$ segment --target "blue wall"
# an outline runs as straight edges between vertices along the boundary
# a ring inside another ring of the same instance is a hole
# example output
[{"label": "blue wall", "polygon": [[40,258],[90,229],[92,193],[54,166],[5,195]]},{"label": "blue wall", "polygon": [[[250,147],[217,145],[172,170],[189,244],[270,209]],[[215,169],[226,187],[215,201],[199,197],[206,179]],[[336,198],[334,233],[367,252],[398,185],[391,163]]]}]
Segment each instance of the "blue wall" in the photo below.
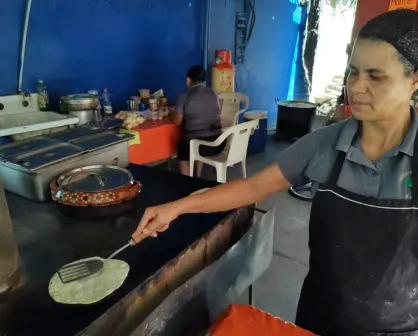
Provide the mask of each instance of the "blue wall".
[{"label": "blue wall", "polygon": [[[183,91],[185,72],[190,65],[202,63],[203,57],[204,0],[76,0],[66,1],[56,0],[33,0],[32,11],[29,26],[23,89],[34,92],[37,78],[43,78],[53,98],[66,94],[107,87],[111,93],[115,106],[124,108],[127,97],[135,95],[138,88],[164,89],[170,101],[174,101],[179,93]],[[245,64],[237,66],[236,82],[238,91],[249,94],[251,108],[268,110],[270,124],[275,123],[277,110],[274,99],[305,98],[306,94],[302,73],[301,51],[306,14],[297,4],[298,0],[256,0],[256,11],[257,19],[252,39],[247,49]],[[26,0],[0,0],[0,95],[15,93],[17,89],[20,43]],[[214,50],[219,49],[234,50],[235,14],[244,10],[244,0],[212,0],[209,48],[209,63],[213,64]]]},{"label": "blue wall", "polygon": [[[202,30],[203,6],[201,0],[126,0],[122,1],[88,0],[33,0],[32,9],[29,25],[23,88],[34,92],[37,78],[42,78],[48,87],[53,98],[65,94],[83,92],[89,89],[100,89],[107,86],[112,95],[115,105],[125,107],[124,102],[140,88],[148,88],[156,90],[162,87],[170,100],[174,100],[180,92],[184,90],[185,73],[190,65],[202,63]],[[0,94],[10,94],[16,92],[17,87],[19,46],[26,1],[20,0],[0,0]]]},{"label": "blue wall", "polygon": [[18,69],[20,49],[21,29],[24,16],[25,6],[24,7],[25,0],[15,0],[11,1],[5,0],[0,0],[0,95],[11,94],[17,92],[18,74]]},{"label": "blue wall", "polygon": [[[248,94],[250,99],[250,109],[259,109],[268,111],[270,126],[276,122],[277,112],[275,98],[286,99],[305,99],[307,95],[303,73],[302,50],[307,7],[300,7],[297,0],[256,0],[256,22],[252,38],[247,48],[244,64],[236,66],[236,90]],[[225,49],[234,50],[234,38],[235,16],[236,12],[244,10],[244,1],[236,0],[227,0],[225,9],[225,0],[212,0],[212,9],[210,39],[209,48],[211,65],[213,64],[214,50],[219,49]]]}]

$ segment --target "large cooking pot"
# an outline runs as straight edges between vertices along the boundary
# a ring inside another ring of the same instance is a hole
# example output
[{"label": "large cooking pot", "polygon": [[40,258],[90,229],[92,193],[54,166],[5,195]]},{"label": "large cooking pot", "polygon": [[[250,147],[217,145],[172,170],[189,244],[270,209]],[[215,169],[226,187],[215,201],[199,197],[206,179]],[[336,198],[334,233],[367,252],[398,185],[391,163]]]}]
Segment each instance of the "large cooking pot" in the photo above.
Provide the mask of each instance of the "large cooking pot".
[{"label": "large cooking pot", "polygon": [[139,182],[134,180],[132,174],[127,170],[116,166],[108,165],[93,165],[70,170],[51,182],[50,186],[52,199],[56,201],[60,210],[66,215],[87,218],[99,218],[122,214],[135,206],[134,198],[140,193],[141,185]]},{"label": "large cooking pot", "polygon": [[299,138],[309,133],[310,129],[311,119],[315,115],[318,105],[314,103],[305,101],[280,101],[276,100],[278,108],[276,131],[276,139],[288,139]]},{"label": "large cooking pot", "polygon": [[60,104],[61,111],[66,112],[75,111],[79,111],[94,110],[98,107],[99,101],[99,96],[90,94],[75,94],[61,97]]}]

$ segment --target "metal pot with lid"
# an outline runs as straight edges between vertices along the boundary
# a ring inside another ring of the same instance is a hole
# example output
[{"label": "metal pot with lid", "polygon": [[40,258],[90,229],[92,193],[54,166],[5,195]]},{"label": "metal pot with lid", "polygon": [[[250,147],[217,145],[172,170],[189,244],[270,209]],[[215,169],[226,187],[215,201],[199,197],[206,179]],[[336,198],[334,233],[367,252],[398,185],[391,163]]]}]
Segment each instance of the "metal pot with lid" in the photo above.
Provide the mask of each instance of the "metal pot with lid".
[{"label": "metal pot with lid", "polygon": [[332,99],[324,101],[322,104],[318,104],[306,101],[288,101],[290,100],[282,101],[276,99],[278,110],[277,118],[276,135],[276,139],[288,139],[299,138],[309,133],[312,119],[315,115],[318,107]]},{"label": "metal pot with lid", "polygon": [[[139,181],[135,181],[131,173],[127,170],[116,166],[108,165],[93,165],[70,170],[51,182],[50,186],[52,198],[60,205],[60,210],[71,208],[73,213],[75,208],[80,209],[88,209],[90,213],[83,212],[85,217],[96,217],[91,211],[97,209],[112,208],[111,213],[117,215],[130,209],[135,205],[131,201],[138,195],[142,187]],[[102,216],[109,216],[108,212]],[[103,210],[99,215],[101,218]]]},{"label": "metal pot with lid", "polygon": [[69,95],[61,97],[60,104],[61,110],[65,112],[76,111],[80,111],[93,110],[97,108],[99,104],[99,96],[90,94],[72,94],[74,95]]}]

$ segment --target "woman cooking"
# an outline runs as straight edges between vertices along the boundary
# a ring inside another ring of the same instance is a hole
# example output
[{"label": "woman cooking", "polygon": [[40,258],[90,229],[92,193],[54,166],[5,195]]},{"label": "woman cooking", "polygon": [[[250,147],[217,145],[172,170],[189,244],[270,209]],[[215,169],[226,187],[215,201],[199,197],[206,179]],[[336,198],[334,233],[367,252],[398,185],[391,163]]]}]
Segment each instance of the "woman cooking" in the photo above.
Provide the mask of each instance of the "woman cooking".
[{"label": "woman cooking", "polygon": [[383,14],[367,23],[360,32],[352,53],[347,81],[348,98],[353,112],[353,118],[307,135],[281,153],[277,162],[249,178],[227,183],[205,192],[170,203],[147,209],[134,235],[142,232],[154,236],[168,228],[169,224],[181,214],[223,211],[258,202],[270,195],[288,189],[290,185],[298,184],[305,177],[316,182],[318,187],[313,203],[310,220],[310,269],[303,286],[298,307],[296,324],[319,335],[367,335],[377,334],[418,335],[418,188],[414,184],[418,179],[417,115],[410,108],[410,97],[418,87],[418,11],[398,10]]}]

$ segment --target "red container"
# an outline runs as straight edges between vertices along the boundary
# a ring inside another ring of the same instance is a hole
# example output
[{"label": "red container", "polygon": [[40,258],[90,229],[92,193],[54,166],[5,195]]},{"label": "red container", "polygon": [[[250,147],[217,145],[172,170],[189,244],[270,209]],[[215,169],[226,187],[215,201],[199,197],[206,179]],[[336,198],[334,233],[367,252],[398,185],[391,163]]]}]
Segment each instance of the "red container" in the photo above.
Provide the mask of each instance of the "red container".
[{"label": "red container", "polygon": [[245,305],[230,305],[226,311],[220,316],[210,328],[210,336],[273,336],[315,336],[314,334],[298,327],[251,306]]},{"label": "red container", "polygon": [[215,53],[215,64],[231,64],[231,59],[232,59],[231,55],[231,51],[227,50],[216,50]]}]

